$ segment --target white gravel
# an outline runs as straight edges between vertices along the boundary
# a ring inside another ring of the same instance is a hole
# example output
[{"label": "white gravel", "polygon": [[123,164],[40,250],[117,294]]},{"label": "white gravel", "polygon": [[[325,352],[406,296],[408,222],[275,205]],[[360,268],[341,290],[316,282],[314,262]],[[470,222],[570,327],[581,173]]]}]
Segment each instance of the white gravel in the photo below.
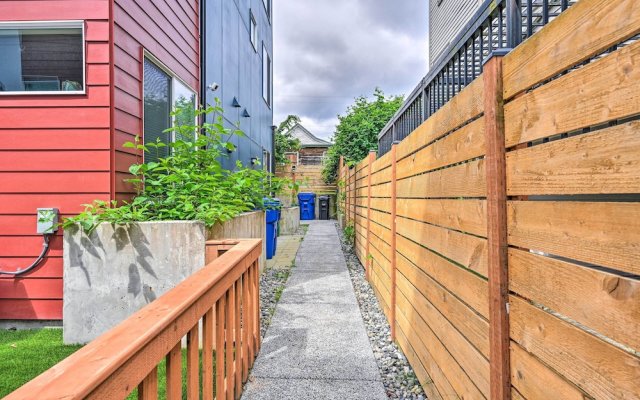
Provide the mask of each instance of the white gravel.
[{"label": "white gravel", "polygon": [[396,399],[425,399],[426,396],[413,370],[408,361],[396,344],[391,341],[390,327],[374,293],[370,285],[366,280],[364,268],[354,253],[353,247],[345,242],[341,229],[337,226],[340,236],[343,250],[354,289],[369,338],[382,378],[385,389],[389,398]]}]

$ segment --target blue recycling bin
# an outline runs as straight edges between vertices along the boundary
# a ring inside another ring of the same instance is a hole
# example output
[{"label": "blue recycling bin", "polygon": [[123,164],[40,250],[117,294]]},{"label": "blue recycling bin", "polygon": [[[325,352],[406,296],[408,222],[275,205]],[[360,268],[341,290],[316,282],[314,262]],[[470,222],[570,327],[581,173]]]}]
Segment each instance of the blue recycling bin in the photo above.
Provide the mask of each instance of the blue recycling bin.
[{"label": "blue recycling bin", "polygon": [[266,229],[266,258],[269,259],[273,258],[277,250],[277,236],[278,222],[280,218],[281,201],[277,199],[264,198],[263,203],[265,207]]},{"label": "blue recycling bin", "polygon": [[298,198],[300,210],[300,220],[315,220],[315,203],[316,193],[307,193],[303,192],[298,194]]}]

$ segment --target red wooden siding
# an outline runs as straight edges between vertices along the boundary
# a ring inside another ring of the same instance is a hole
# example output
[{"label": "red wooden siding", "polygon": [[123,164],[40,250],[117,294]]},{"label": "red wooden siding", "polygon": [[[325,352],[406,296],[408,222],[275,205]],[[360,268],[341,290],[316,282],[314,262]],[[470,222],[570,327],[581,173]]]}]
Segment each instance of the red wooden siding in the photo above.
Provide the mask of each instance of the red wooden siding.
[{"label": "red wooden siding", "polygon": [[[43,238],[35,233],[36,219],[35,212],[37,207],[58,207],[64,216],[82,211],[82,204],[97,199],[110,199],[111,98],[110,93],[109,8],[110,0],[75,0],[15,1],[0,1],[0,21],[52,20],[85,20],[87,94],[67,96],[0,96],[0,269],[15,270],[29,265],[40,252]],[[27,276],[18,278],[0,276],[0,319],[62,319],[62,238],[59,232],[51,241],[51,251],[41,267]]]},{"label": "red wooden siding", "polygon": [[143,127],[142,76],[143,50],[147,51],[159,60],[196,91],[199,89],[199,55],[198,0],[115,0],[113,13],[114,21],[114,87],[114,140],[115,186],[116,198],[123,199],[130,198],[134,191],[132,186],[122,181],[128,177],[129,166],[137,160],[136,152],[122,147],[125,142],[134,140],[136,135],[142,135]]}]

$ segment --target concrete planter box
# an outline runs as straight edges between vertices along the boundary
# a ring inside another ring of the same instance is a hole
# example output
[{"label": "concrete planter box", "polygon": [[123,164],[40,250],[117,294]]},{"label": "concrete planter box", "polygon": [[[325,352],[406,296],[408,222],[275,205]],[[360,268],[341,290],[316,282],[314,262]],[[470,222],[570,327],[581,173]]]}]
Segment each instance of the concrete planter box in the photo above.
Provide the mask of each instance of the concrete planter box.
[{"label": "concrete planter box", "polygon": [[293,207],[285,208],[283,207],[281,212],[280,229],[280,235],[290,235],[294,234],[298,231],[300,224],[300,207]]},{"label": "concrete planter box", "polygon": [[63,252],[64,259],[63,332],[64,343],[87,343],[104,333],[178,284],[205,265],[205,241],[211,239],[252,238],[264,238],[266,230],[264,212],[258,211],[241,215],[231,220],[207,230],[201,221],[184,221],[148,222],[121,225],[101,224],[89,236],[78,227],[65,230]]},{"label": "concrete planter box", "polygon": [[224,239],[237,238],[242,239],[259,238],[263,240],[262,243],[263,248],[259,263],[261,272],[264,268],[266,263],[266,232],[265,211],[254,211],[239,215],[233,219],[220,224],[215,225],[207,231],[207,240],[218,239]]}]

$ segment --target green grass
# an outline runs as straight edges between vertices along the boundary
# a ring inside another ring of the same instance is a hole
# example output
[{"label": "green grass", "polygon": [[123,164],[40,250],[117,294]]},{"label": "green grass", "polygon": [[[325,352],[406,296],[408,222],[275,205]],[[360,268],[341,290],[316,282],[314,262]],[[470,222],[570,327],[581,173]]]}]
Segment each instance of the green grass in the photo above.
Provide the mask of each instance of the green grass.
[{"label": "green grass", "polygon": [[0,330],[0,399],[48,369],[80,348],[82,346],[67,346],[62,343],[62,329],[41,329],[39,330],[24,330],[20,331]]},{"label": "green grass", "polygon": [[[20,331],[0,330],[0,399],[15,390],[82,347],[78,345],[63,345],[62,340],[62,329],[41,329],[39,330],[24,330]],[[158,366],[158,384],[159,398],[166,398],[166,364],[164,360]],[[186,352],[183,348],[182,355],[182,376],[183,398],[186,398]],[[134,390],[127,399],[137,399],[137,390]],[[215,372],[215,352],[213,356]],[[201,369],[202,357],[199,357]]]}]

